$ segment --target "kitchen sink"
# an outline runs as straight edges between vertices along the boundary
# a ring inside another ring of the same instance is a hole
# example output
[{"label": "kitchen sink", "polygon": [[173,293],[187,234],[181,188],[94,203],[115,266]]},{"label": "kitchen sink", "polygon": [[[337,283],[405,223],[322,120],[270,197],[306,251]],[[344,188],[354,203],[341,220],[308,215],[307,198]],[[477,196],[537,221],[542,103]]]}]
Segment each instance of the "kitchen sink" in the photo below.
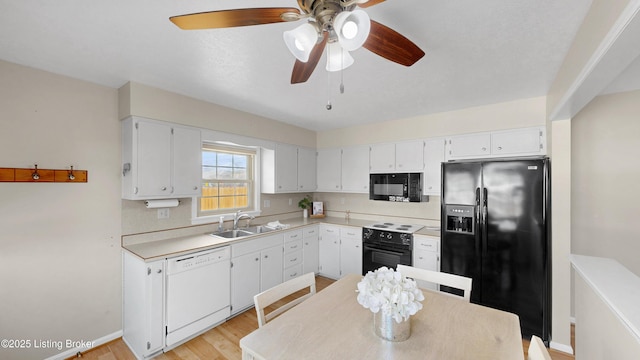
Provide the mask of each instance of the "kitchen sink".
[{"label": "kitchen sink", "polygon": [[211,234],[212,236],[230,239],[233,239],[247,236],[254,235],[255,233],[244,230],[236,229],[238,230],[228,230],[220,232],[216,232]]},{"label": "kitchen sink", "polygon": [[275,229],[268,227],[260,225],[256,226],[252,226],[247,228],[242,229],[242,230],[250,232],[254,234],[259,234],[274,231]]},{"label": "kitchen sink", "polygon": [[253,226],[241,229],[229,230],[221,231],[212,233],[211,235],[217,237],[229,239],[233,239],[238,238],[274,231],[275,229],[264,226],[258,225],[260,226]]}]

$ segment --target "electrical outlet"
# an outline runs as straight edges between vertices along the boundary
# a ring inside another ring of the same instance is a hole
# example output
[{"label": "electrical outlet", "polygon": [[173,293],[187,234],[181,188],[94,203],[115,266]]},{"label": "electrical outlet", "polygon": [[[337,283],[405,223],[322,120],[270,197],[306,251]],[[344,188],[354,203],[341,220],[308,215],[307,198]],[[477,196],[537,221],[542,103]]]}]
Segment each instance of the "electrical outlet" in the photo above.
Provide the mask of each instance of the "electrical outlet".
[{"label": "electrical outlet", "polygon": [[292,203],[292,198],[289,198],[288,201],[289,206],[291,206],[293,202]]},{"label": "electrical outlet", "polygon": [[168,208],[160,208],[159,210],[158,208],[157,215],[158,219],[168,219],[170,216],[170,209]]}]

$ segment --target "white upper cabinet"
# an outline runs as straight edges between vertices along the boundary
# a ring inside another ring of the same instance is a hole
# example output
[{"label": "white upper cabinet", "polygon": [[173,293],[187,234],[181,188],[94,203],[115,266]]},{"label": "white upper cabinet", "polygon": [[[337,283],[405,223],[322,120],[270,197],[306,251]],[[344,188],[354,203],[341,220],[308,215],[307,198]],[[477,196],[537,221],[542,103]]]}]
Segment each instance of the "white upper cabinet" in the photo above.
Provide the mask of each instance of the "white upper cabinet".
[{"label": "white upper cabinet", "polygon": [[423,156],[424,152],[424,140],[419,140],[417,141],[408,141],[397,143],[395,145],[395,172],[422,172],[424,168],[424,160]]},{"label": "white upper cabinet", "polygon": [[262,184],[261,191],[264,193],[287,193],[303,191],[316,191],[316,158],[315,149],[305,148],[287,144],[276,143],[273,149],[262,149],[261,154],[261,172]]},{"label": "white upper cabinet", "polygon": [[356,146],[342,149],[342,192],[359,193],[369,193],[369,146]]},{"label": "white upper cabinet", "polygon": [[395,143],[388,143],[386,144],[375,144],[370,146],[370,173],[378,173],[391,172],[395,171],[395,163],[396,159],[395,154]]},{"label": "white upper cabinet", "polygon": [[491,138],[492,154],[497,156],[506,155],[510,156],[515,155],[544,155],[546,152],[546,138],[544,128],[537,127],[535,128],[529,128],[501,131],[491,133]]},{"label": "white upper cabinet", "polygon": [[447,160],[506,157],[517,156],[523,156],[546,155],[546,136],[544,127],[532,127],[530,128],[512,129],[508,130],[461,135],[452,137],[447,140],[447,149],[446,154]]},{"label": "white upper cabinet", "polygon": [[441,165],[445,160],[445,138],[433,138],[425,141],[424,154],[424,158],[425,166],[423,179],[424,183],[423,190],[423,195],[430,195],[441,196]]},{"label": "white upper cabinet", "polygon": [[122,121],[123,146],[122,155],[123,164],[122,195],[124,199],[137,200],[199,196],[201,177],[201,137],[199,129],[191,128],[163,122],[135,117],[130,117]]},{"label": "white upper cabinet", "polygon": [[395,143],[375,144],[370,146],[370,173],[399,172],[422,172],[424,168],[423,149],[425,143],[421,140],[409,141]]},{"label": "white upper cabinet", "polygon": [[[342,186],[341,181],[341,173],[342,169],[341,160],[341,149],[329,148],[331,149],[319,149],[317,152],[317,191],[334,192],[341,191]],[[368,163],[364,166],[368,167]]]},{"label": "white upper cabinet", "polygon": [[463,159],[489,157],[491,153],[491,138],[490,133],[481,133],[477,134],[469,134],[456,136],[449,138],[447,142],[448,150],[448,159]]},{"label": "white upper cabinet", "polygon": [[317,158],[317,154],[315,149],[307,148],[298,148],[297,160],[298,164],[297,166],[298,176],[298,190],[303,191],[315,191],[317,187],[317,180],[316,176],[317,168],[316,164]]}]

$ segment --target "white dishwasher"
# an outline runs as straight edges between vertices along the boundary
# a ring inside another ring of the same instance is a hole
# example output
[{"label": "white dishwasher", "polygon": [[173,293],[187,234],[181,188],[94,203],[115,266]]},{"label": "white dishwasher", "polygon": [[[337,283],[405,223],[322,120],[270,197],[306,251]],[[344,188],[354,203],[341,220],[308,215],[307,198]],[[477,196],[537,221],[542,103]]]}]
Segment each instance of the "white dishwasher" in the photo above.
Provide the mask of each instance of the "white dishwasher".
[{"label": "white dishwasher", "polygon": [[166,340],[167,347],[171,347],[198,334],[203,330],[223,321],[230,316],[230,246],[167,259]]}]

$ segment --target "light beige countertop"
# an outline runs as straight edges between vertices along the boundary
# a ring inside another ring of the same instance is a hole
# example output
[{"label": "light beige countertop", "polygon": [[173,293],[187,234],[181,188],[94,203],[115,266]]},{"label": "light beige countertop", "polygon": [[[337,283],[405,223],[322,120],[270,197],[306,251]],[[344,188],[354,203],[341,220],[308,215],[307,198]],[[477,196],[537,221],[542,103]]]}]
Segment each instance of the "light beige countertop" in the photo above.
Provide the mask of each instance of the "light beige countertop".
[{"label": "light beige countertop", "polygon": [[[146,261],[152,261],[168,257],[172,257],[182,255],[196,251],[201,251],[232,244],[232,243],[249,240],[253,238],[270,234],[274,234],[278,231],[282,232],[309,225],[323,223],[342,226],[362,227],[376,222],[371,220],[353,219],[347,220],[337,217],[315,218],[298,218],[284,219],[280,221],[282,224],[289,225],[289,228],[261,234],[234,239],[224,239],[216,237],[210,235],[210,233],[186,236],[180,236],[167,239],[158,240],[129,244],[122,243],[123,249],[133,254]],[[441,232],[435,231],[430,227],[424,227],[415,234],[439,237]]]}]

